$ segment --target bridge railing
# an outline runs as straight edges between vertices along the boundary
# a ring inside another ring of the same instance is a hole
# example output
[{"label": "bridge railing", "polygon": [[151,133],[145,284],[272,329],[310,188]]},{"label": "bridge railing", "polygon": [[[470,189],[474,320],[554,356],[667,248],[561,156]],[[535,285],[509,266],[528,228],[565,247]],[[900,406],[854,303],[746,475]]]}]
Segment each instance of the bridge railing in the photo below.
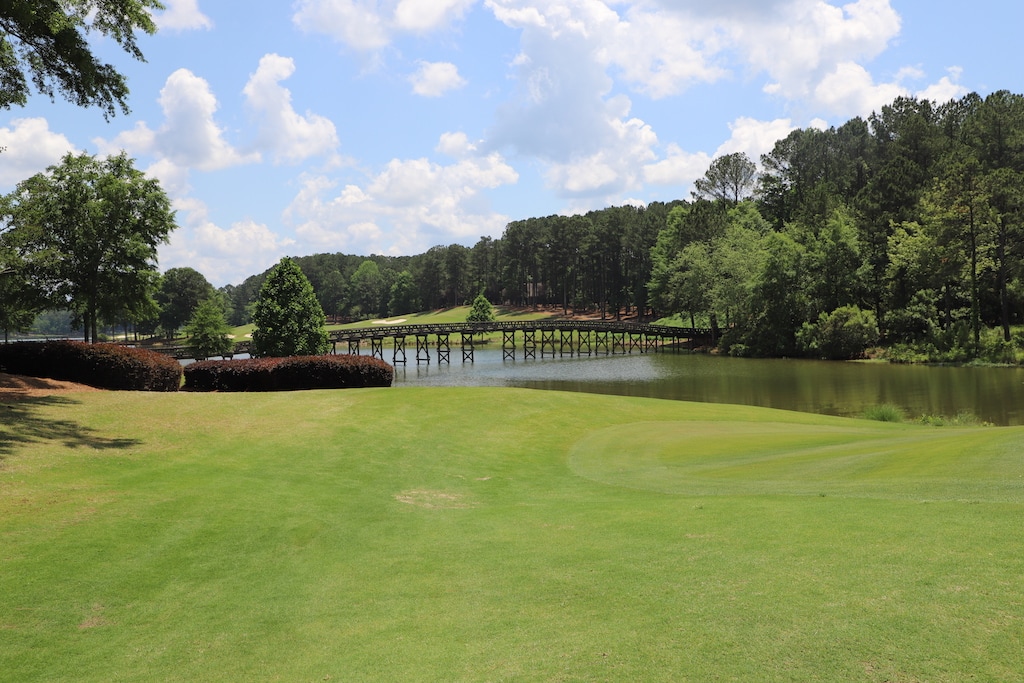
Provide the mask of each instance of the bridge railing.
[{"label": "bridge railing", "polygon": [[641,334],[678,339],[683,338],[706,338],[712,335],[711,328],[688,328],[617,321],[542,320],[538,321],[507,321],[444,323],[363,327],[330,331],[329,338],[333,341],[346,341],[350,339],[380,338],[422,335],[462,333],[482,333],[504,331],[569,330]]}]

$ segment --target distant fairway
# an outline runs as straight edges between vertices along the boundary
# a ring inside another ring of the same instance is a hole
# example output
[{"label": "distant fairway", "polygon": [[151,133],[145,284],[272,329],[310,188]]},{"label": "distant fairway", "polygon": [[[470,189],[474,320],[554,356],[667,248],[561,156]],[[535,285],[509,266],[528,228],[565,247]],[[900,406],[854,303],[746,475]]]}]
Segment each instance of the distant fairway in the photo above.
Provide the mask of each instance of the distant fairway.
[{"label": "distant fairway", "polygon": [[403,388],[248,395],[83,393],[0,404],[0,681],[501,681],[709,681],[713,680],[1024,681],[1024,428],[939,428],[872,422],[755,408],[510,389]]}]

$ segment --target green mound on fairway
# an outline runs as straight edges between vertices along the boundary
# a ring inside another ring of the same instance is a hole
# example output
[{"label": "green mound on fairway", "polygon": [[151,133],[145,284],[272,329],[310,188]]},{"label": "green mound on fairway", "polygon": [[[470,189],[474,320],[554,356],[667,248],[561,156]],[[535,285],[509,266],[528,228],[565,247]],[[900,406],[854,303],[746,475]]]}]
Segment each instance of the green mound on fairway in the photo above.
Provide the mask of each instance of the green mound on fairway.
[{"label": "green mound on fairway", "polygon": [[575,472],[599,482],[691,496],[716,495],[836,495],[891,499],[1004,501],[1017,502],[1024,500],[1024,479],[1005,476],[1021,466],[1020,438],[1005,431],[982,428],[956,431],[894,430],[851,422],[844,425],[804,425],[799,428],[784,422],[691,421],[643,422],[598,429],[581,438],[570,450],[570,462]]},{"label": "green mound on fairway", "polygon": [[438,681],[559,680],[1020,681],[1024,670],[1024,428],[935,428],[741,407],[512,389],[403,387],[255,395],[86,393],[0,403],[0,681],[434,680]]}]

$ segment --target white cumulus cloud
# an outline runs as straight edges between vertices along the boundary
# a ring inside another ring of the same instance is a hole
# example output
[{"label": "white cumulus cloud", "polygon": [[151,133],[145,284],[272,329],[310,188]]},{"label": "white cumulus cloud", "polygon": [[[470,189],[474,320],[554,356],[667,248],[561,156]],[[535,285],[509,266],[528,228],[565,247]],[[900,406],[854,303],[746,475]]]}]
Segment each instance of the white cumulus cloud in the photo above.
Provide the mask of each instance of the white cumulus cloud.
[{"label": "white cumulus cloud", "polygon": [[932,84],[917,92],[916,98],[930,100],[942,104],[957,98],[960,98],[968,94],[968,90],[958,82],[962,72],[962,69],[958,67],[951,67],[947,70],[949,75],[943,77],[937,82]]},{"label": "white cumulus cloud", "polygon": [[461,88],[466,84],[466,80],[459,75],[456,65],[448,62],[428,62],[420,61],[418,70],[409,79],[413,86],[413,92],[418,95],[429,97],[439,97],[451,90]]},{"label": "white cumulus cloud", "polygon": [[[658,142],[657,137],[649,125],[637,118],[625,118],[629,109],[616,111],[611,107],[607,124],[613,135],[601,150],[590,154],[572,158],[566,162],[555,162],[550,165],[545,175],[548,185],[563,196],[591,199],[589,204],[598,205],[611,202],[622,193],[639,189],[645,179],[645,166],[655,159],[654,147]],[[623,98],[616,98],[613,102],[621,107]]]},{"label": "white cumulus cloud", "polygon": [[256,72],[252,74],[243,91],[249,106],[258,113],[261,119],[257,145],[261,149],[271,150],[277,162],[296,163],[313,156],[332,154],[339,144],[336,128],[328,118],[308,112],[304,115],[297,114],[292,105],[291,91],[279,84],[295,72],[294,60],[275,54],[267,54],[262,57]]},{"label": "white cumulus cloud", "polygon": [[64,135],[50,130],[48,120],[39,117],[13,119],[8,127],[0,127],[0,188],[11,187],[59,162],[65,154],[76,151],[75,147]]},{"label": "white cumulus cloud", "polygon": [[518,182],[518,173],[496,152],[478,154],[461,134],[447,134],[438,144],[438,148],[460,153],[455,163],[444,165],[425,159],[393,159],[379,172],[360,185],[350,183],[342,186],[321,174],[305,178],[301,189],[285,213],[285,219],[295,227],[296,235],[313,250],[325,249],[359,253],[379,253],[402,254],[421,252],[432,246],[484,235],[499,235],[510,218],[490,210],[484,191]]},{"label": "white cumulus cloud", "polygon": [[691,153],[687,152],[674,143],[668,146],[666,157],[643,168],[645,182],[657,185],[671,186],[675,185],[681,188],[688,188],[695,178],[701,177],[710,165],[711,157],[705,152]]},{"label": "white cumulus cloud", "polygon": [[394,10],[393,19],[394,25],[401,29],[420,33],[427,32],[446,25],[461,17],[477,0],[400,0]]},{"label": "white cumulus cloud", "polygon": [[199,9],[197,0],[163,0],[167,10],[154,16],[157,25],[160,30],[178,30],[176,31],[203,29],[210,30],[213,26],[213,22],[205,15]]},{"label": "white cumulus cloud", "polygon": [[348,0],[300,0],[296,5],[293,21],[300,29],[313,33],[325,34],[353,49],[360,51],[374,51],[388,46],[397,34],[408,33],[423,34],[443,28],[460,19],[477,0]]},{"label": "white cumulus cloud", "polygon": [[[730,138],[721,145],[715,152],[714,157],[722,156],[739,152],[746,154],[753,162],[758,163],[762,154],[768,153],[773,149],[776,142],[786,137],[796,128],[789,118],[762,121],[749,117],[740,117],[728,125],[731,132]],[[705,167],[697,177],[703,174]]]},{"label": "white cumulus cloud", "polygon": [[161,155],[183,166],[205,170],[213,170],[258,161],[259,157],[255,154],[243,155],[224,139],[224,131],[215,121],[214,116],[219,107],[217,100],[206,80],[185,69],[179,69],[170,75],[160,95],[159,101],[165,116],[165,122],[156,135],[157,146]]},{"label": "white cumulus cloud", "polygon": [[224,139],[224,131],[214,119],[219,105],[207,81],[186,69],[179,69],[170,75],[160,93],[159,101],[164,115],[164,123],[154,131],[144,122],[137,122],[134,128],[120,133],[110,141],[100,138],[94,140],[101,152],[110,153],[123,149],[135,154],[150,154],[183,168],[210,171],[260,161],[258,153],[243,154]]},{"label": "white cumulus cloud", "polygon": [[199,270],[216,286],[240,282],[250,275],[261,272],[280,259],[295,240],[277,235],[265,225],[248,219],[238,221],[224,229],[210,220],[207,206],[197,199],[180,199],[172,203],[178,214],[179,228],[171,233],[169,244],[159,248],[159,261],[161,270],[187,266]]}]

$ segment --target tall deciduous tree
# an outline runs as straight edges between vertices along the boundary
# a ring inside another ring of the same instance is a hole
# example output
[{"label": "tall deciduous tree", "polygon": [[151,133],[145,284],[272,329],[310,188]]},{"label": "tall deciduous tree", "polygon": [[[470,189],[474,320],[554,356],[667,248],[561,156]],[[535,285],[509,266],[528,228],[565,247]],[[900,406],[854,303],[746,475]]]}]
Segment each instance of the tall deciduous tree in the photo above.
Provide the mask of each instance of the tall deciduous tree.
[{"label": "tall deciduous tree", "polygon": [[359,307],[359,313],[366,315],[375,315],[381,312],[379,309],[382,296],[383,280],[379,267],[376,262],[366,259],[359,266],[352,276],[350,281],[351,289],[351,300],[354,305]]},{"label": "tall deciduous tree", "polygon": [[136,31],[152,34],[156,29],[150,10],[164,8],[159,0],[8,0],[0,3],[0,108],[9,109],[12,105],[25,106],[32,84],[40,92],[53,98],[57,93],[79,106],[98,106],[109,119],[119,109],[126,114],[129,110],[127,104],[128,89],[125,77],[113,66],[99,60],[88,43],[87,35],[98,33],[115,42],[134,59],[145,60],[136,40]]},{"label": "tall deciduous tree", "polygon": [[260,357],[271,356],[275,357],[324,354],[328,348],[328,340],[325,326],[326,318],[309,281],[298,266],[292,259],[284,257],[271,271],[262,285],[253,315],[253,321],[256,327],[253,333],[253,355]]},{"label": "tall deciduous tree", "polygon": [[28,276],[57,307],[68,307],[85,321],[86,339],[96,340],[99,316],[116,312],[146,309],[156,269],[158,244],[166,243],[169,233],[176,227],[170,201],[158,182],[135,169],[131,160],[123,154],[100,160],[88,155],[66,155],[60,163],[20,183],[0,206],[0,211],[9,228],[2,238],[26,261]]},{"label": "tall deciduous tree", "polygon": [[3,332],[4,342],[8,342],[10,333],[27,331],[42,308],[44,303],[39,291],[28,282],[14,255],[0,250],[0,328]]},{"label": "tall deciduous tree", "polygon": [[695,180],[696,196],[707,199],[722,199],[734,204],[750,195],[756,182],[756,166],[744,153],[738,152],[718,157],[713,161],[703,177]]},{"label": "tall deciduous tree", "polygon": [[173,336],[180,327],[188,322],[201,302],[213,296],[214,288],[202,274],[190,267],[171,268],[164,274],[155,297],[160,309],[159,318],[161,327],[168,336]]},{"label": "tall deciduous tree", "polygon": [[415,312],[419,310],[419,301],[415,284],[412,274],[407,269],[397,273],[394,283],[390,286],[388,309],[390,315]]}]

